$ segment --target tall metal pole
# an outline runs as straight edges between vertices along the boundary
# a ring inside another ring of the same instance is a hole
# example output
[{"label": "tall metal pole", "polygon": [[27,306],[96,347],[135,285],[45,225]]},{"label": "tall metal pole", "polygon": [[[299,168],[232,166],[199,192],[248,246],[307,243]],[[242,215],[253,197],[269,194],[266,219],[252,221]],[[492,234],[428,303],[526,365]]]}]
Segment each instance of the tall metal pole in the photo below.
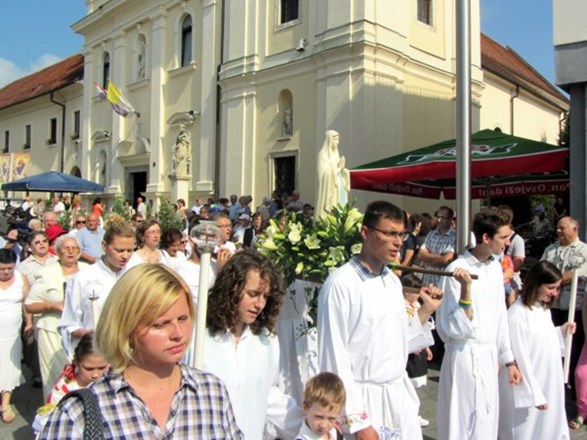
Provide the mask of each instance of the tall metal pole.
[{"label": "tall metal pole", "polygon": [[457,246],[459,254],[464,252],[468,243],[471,219],[471,178],[470,167],[471,145],[471,88],[470,13],[470,0],[456,0],[456,7],[456,138],[457,156],[456,160],[457,172],[456,186],[458,223],[457,232]]}]

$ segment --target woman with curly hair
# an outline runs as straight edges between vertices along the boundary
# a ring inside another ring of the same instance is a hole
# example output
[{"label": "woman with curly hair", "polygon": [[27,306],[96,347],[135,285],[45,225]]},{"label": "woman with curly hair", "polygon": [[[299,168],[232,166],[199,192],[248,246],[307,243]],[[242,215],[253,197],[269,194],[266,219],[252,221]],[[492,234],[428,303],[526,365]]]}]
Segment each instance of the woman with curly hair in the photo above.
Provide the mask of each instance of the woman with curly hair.
[{"label": "woman with curly hair", "polygon": [[303,413],[292,398],[283,394],[278,387],[280,353],[278,339],[274,332],[278,315],[285,296],[285,287],[281,272],[267,257],[245,250],[232,257],[218,274],[209,296],[206,325],[207,329],[204,348],[204,362],[203,369],[216,375],[226,384],[238,424],[247,439],[262,439],[266,420],[274,424],[282,438],[294,438],[304,418]]}]

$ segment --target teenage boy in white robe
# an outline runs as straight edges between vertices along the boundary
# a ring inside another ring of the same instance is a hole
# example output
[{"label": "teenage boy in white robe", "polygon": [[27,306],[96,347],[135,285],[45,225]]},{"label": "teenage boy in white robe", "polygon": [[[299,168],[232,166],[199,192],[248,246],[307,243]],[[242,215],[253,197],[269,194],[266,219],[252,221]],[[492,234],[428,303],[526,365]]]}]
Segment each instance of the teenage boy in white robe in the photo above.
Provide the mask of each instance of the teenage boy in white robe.
[{"label": "teenage boy in white robe", "polygon": [[402,211],[393,204],[383,201],[376,201],[368,205],[360,232],[363,242],[362,251],[346,264],[330,274],[320,292],[318,306],[318,353],[320,370],[334,372],[343,380],[347,394],[345,409],[347,423],[345,437],[361,440],[380,439],[378,432],[382,427],[400,430],[402,440],[423,438],[419,421],[419,400],[405,370],[408,354],[433,344],[433,339],[427,324],[428,317],[438,308],[442,294],[439,289],[431,286],[421,290],[422,308],[410,319],[405,312],[405,304],[400,281],[386,265],[395,260],[402,245],[405,230]]},{"label": "teenage boy in white robe", "polygon": [[[453,272],[454,277],[446,277],[441,283],[445,298],[436,315],[437,330],[445,345],[445,355],[442,362],[438,400],[438,438],[449,440],[476,439],[496,439],[498,432],[499,399],[498,394],[498,373],[500,367],[506,368],[509,382],[517,386],[522,379],[512,352],[504,295],[503,273],[498,258],[508,244],[511,233],[509,214],[495,208],[489,208],[483,210],[474,217],[473,230],[477,244],[473,249],[467,251],[448,266],[447,270]],[[470,274],[476,274],[479,279],[472,281]]]}]

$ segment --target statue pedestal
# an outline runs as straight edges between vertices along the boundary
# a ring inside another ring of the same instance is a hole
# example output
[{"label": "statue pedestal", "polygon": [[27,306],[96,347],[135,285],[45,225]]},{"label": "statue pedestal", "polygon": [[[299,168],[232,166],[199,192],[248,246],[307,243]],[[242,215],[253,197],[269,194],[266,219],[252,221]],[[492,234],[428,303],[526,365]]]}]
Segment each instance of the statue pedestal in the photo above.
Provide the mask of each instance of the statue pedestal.
[{"label": "statue pedestal", "polygon": [[168,176],[171,181],[171,203],[175,203],[178,199],[182,198],[189,205],[189,187],[192,177],[189,175],[181,176],[181,177],[174,175],[170,175]]}]

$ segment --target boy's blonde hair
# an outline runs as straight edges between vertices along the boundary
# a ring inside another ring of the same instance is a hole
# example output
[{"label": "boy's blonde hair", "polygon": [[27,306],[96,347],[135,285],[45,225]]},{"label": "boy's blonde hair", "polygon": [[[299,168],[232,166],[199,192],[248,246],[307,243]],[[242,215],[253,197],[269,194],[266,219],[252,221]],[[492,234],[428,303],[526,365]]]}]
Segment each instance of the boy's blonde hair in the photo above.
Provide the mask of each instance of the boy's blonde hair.
[{"label": "boy's blonde hair", "polygon": [[342,411],[345,406],[346,400],[346,393],[343,382],[336,374],[329,372],[322,372],[307,381],[304,391],[304,397],[303,406],[306,411],[315,403],[332,410],[338,408]]},{"label": "boy's blonde hair", "polygon": [[122,372],[132,363],[136,363],[133,351],[137,328],[141,325],[149,326],[160,316],[170,309],[183,294],[187,301],[192,322],[194,321],[194,307],[191,293],[187,285],[173,271],[162,265],[145,263],[132,268],[121,277],[114,286],[106,300],[97,325],[95,336],[95,345],[98,351],[110,364],[112,369],[117,372]]}]

